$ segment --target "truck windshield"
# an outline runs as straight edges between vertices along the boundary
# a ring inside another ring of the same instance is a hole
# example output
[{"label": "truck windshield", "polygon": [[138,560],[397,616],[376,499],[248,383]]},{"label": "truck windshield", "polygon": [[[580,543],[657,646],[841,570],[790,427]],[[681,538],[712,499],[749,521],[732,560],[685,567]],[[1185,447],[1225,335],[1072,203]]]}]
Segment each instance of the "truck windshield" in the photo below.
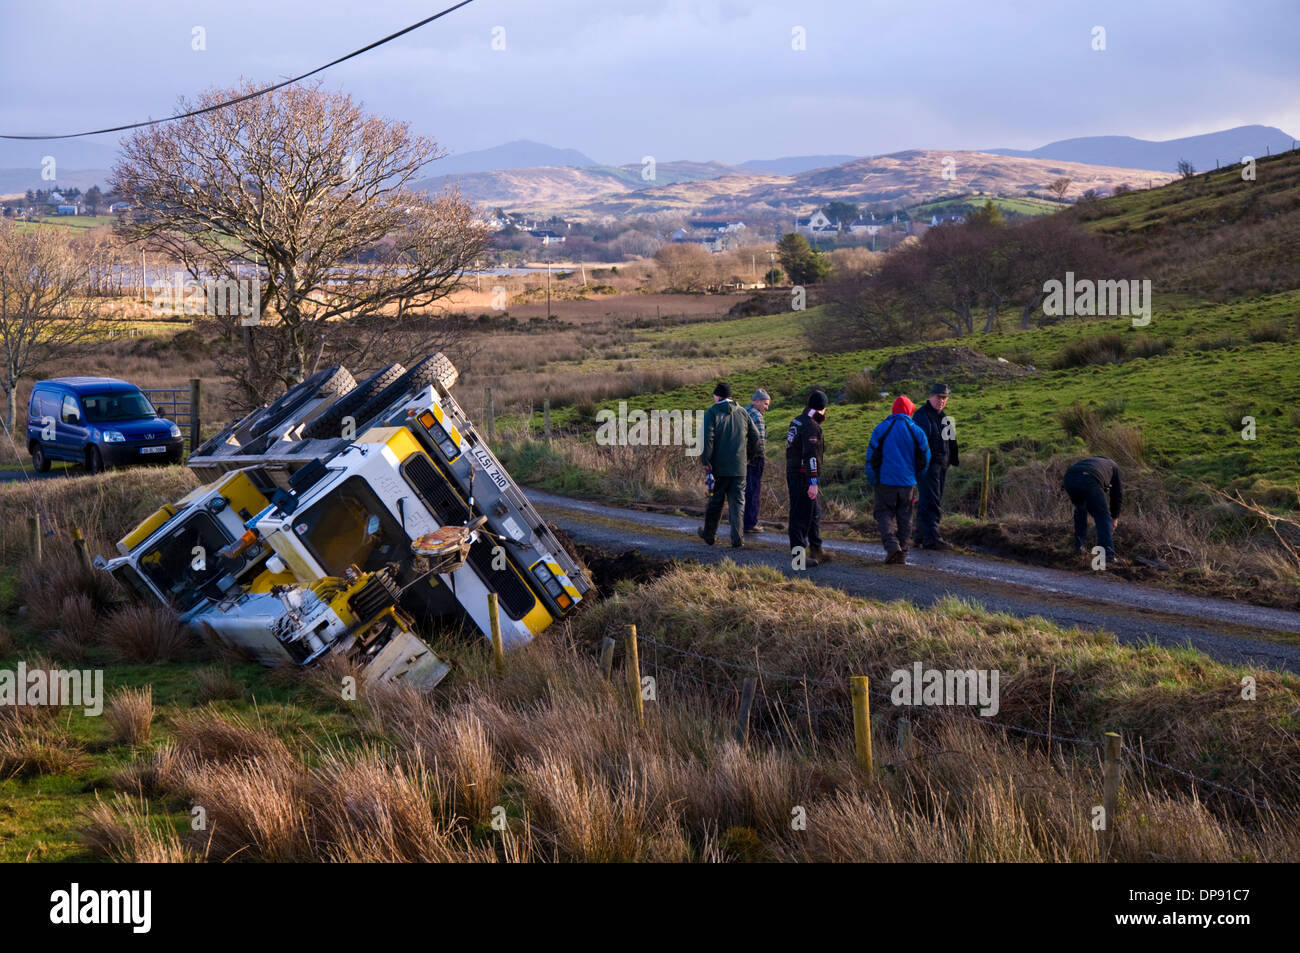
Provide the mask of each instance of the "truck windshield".
[{"label": "truck windshield", "polygon": [[334,576],[342,576],[349,566],[356,565],[363,571],[374,571],[390,563],[398,563],[401,570],[411,562],[410,540],[397,521],[361,477],[354,476],[345,481],[336,490],[304,513],[295,515],[293,528],[327,572]]},{"label": "truck windshield", "polygon": [[138,567],[179,613],[185,613],[202,598],[201,589],[220,575],[223,570],[222,561],[216,554],[232,540],[206,511],[197,510],[192,517],[172,529],[156,544],[139,558]]},{"label": "truck windshield", "polygon": [[98,423],[154,418],[158,415],[150,401],[139,391],[122,391],[105,393],[82,395],[81,400],[86,413],[87,422]]}]

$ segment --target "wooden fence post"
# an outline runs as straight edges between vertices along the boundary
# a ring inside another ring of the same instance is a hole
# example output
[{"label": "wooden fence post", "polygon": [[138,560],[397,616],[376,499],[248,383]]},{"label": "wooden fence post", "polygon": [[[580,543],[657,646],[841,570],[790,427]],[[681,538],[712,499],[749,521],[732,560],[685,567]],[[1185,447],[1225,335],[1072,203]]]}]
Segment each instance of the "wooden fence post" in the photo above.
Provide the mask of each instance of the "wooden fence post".
[{"label": "wooden fence post", "polygon": [[991,452],[986,450],[984,461],[983,476],[980,496],[979,511],[979,518],[983,520],[987,519],[990,491],[990,464]]},{"label": "wooden fence post", "polygon": [[74,526],[71,531],[71,536],[78,559],[86,569],[91,569],[92,565],[83,534],[79,527]]},{"label": "wooden fence post", "polygon": [[495,413],[491,387],[485,387],[485,411],[487,418],[488,441],[491,442],[495,440]]},{"label": "wooden fence post", "polygon": [[36,514],[28,518],[29,536],[30,547],[33,560],[39,563],[42,559],[42,534],[39,510]]},{"label": "wooden fence post", "polygon": [[602,640],[599,665],[603,676],[607,682],[612,678],[612,672],[613,656],[615,645],[615,639],[608,637]]},{"label": "wooden fence post", "polygon": [[900,751],[906,751],[910,743],[911,731],[911,723],[910,719],[904,718],[899,718],[897,725],[897,743]]},{"label": "wooden fence post", "polygon": [[755,696],[757,681],[756,677],[746,677],[743,681],[741,698],[736,731],[736,741],[743,746],[747,744],[749,735],[750,714]]},{"label": "wooden fence post", "polygon": [[636,626],[628,624],[625,645],[628,687],[631,703],[638,727],[643,728],[645,723],[644,712],[644,704],[641,692],[641,681],[638,652]]},{"label": "wooden fence post", "polygon": [[544,401],[544,438],[548,445],[551,441],[550,401],[547,397]]},{"label": "wooden fence post", "polygon": [[867,676],[853,676],[850,680],[853,711],[856,759],[861,767],[870,775],[873,770],[869,700],[869,680]]},{"label": "wooden fence post", "polygon": [[201,384],[199,379],[190,379],[189,384],[190,393],[189,402],[190,453],[195,452],[199,446],[201,431]]},{"label": "wooden fence post", "polygon": [[1106,732],[1104,736],[1105,746],[1103,805],[1105,825],[1101,833],[1102,856],[1104,860],[1109,857],[1113,843],[1115,826],[1117,819],[1117,804],[1120,776],[1119,756],[1121,747],[1121,736],[1115,732]]},{"label": "wooden fence post", "polygon": [[499,616],[498,593],[488,593],[488,603],[490,619],[490,626],[495,672],[499,675],[504,673],[505,665],[503,645],[500,627]]}]

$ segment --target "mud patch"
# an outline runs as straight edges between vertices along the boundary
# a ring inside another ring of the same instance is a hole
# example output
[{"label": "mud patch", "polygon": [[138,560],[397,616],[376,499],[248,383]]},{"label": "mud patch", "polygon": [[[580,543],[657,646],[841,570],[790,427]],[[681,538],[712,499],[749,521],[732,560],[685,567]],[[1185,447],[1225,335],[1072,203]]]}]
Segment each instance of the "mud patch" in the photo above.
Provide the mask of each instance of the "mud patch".
[{"label": "mud patch", "polygon": [[937,346],[923,348],[893,357],[883,363],[875,372],[875,378],[882,383],[914,382],[926,385],[935,380],[946,382],[951,386],[980,384],[986,380],[1011,380],[1035,375],[1035,371],[1017,364],[993,358],[966,346]]},{"label": "mud patch", "polygon": [[568,553],[586,573],[602,597],[611,596],[619,582],[625,580],[641,583],[649,582],[666,572],[675,564],[673,560],[646,555],[635,549],[618,552],[614,552],[574,542],[571,537],[555,524],[548,522],[549,527]]}]

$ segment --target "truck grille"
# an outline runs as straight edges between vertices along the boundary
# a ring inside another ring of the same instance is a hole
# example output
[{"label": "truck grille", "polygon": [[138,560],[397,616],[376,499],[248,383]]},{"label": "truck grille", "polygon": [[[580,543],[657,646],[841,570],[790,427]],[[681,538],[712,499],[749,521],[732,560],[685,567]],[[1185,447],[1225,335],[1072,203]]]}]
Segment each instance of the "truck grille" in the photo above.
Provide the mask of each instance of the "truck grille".
[{"label": "truck grille", "polygon": [[485,536],[481,536],[470,548],[468,560],[491,590],[498,594],[500,604],[511,619],[519,620],[535,606],[535,597],[508,562],[505,570],[494,570],[492,566],[494,542]]},{"label": "truck grille", "polygon": [[469,515],[466,507],[442,476],[424,454],[414,453],[401,466],[403,474],[441,525],[465,525]]},{"label": "truck grille", "polygon": [[363,623],[368,622],[397,601],[401,591],[385,569],[373,574],[362,588],[349,598],[348,603],[355,616]]}]

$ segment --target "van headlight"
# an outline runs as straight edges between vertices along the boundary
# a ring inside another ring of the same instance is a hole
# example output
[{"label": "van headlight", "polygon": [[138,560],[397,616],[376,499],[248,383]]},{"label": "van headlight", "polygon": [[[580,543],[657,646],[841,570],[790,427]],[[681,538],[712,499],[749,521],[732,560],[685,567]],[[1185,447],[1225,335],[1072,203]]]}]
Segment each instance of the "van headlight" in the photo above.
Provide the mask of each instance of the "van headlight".
[{"label": "van headlight", "polygon": [[112,443],[119,442],[125,442],[125,437],[121,432],[106,430],[102,432],[102,439],[106,442]]},{"label": "van headlight", "polygon": [[172,423],[170,427],[170,436],[174,438],[180,437],[182,433],[180,428],[176,423]]}]

